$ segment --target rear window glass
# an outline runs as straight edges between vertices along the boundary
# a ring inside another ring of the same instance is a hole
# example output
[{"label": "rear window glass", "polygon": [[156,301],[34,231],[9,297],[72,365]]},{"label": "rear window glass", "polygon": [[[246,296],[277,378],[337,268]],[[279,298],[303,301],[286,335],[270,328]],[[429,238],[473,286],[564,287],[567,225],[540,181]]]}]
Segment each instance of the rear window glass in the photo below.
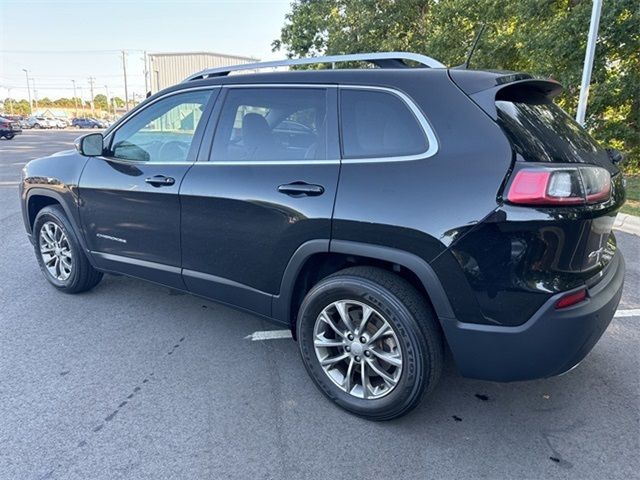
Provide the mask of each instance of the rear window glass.
[{"label": "rear window glass", "polygon": [[585,158],[593,155],[601,149],[598,145],[579,124],[558,106],[545,97],[529,97],[524,101],[517,101],[497,100],[496,104],[498,115],[498,122],[510,140],[514,148],[526,161],[545,162],[583,162]]},{"label": "rear window glass", "polygon": [[395,95],[386,92],[349,89],[345,89],[341,91],[340,103],[343,158],[367,158],[401,156],[420,154],[427,150],[428,146],[424,131],[419,124],[417,119],[409,109],[405,102]]}]

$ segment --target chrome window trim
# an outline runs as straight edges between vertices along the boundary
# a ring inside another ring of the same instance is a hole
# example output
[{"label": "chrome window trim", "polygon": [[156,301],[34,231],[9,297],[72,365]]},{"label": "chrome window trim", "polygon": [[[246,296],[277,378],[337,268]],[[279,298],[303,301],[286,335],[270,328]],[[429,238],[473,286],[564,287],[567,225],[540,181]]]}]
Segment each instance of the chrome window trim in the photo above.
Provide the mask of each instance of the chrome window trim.
[{"label": "chrome window trim", "polygon": [[439,148],[437,138],[428,120],[421,110],[409,96],[399,90],[389,87],[358,85],[303,83],[270,83],[266,84],[253,83],[249,84],[230,84],[222,85],[222,89],[247,88],[330,88],[382,91],[397,96],[408,107],[415,117],[427,139],[428,147],[426,151],[418,154],[402,156],[378,157],[368,157],[349,159],[298,160],[235,161],[222,161],[211,160],[196,162],[195,165],[271,165],[340,164],[340,162],[349,164],[399,162],[421,160],[428,158],[436,154]]},{"label": "chrome window trim", "polygon": [[322,159],[320,160],[292,160],[288,161],[280,160],[250,161],[204,161],[196,162],[195,165],[235,166],[242,166],[275,165],[340,165],[340,159]]},{"label": "chrome window trim", "polygon": [[411,161],[429,158],[437,153],[439,147],[436,135],[427,119],[421,110],[409,96],[399,90],[390,87],[370,86],[340,85],[339,89],[382,91],[397,96],[410,110],[418,122],[427,139],[427,150],[418,154],[397,156],[381,157],[345,158],[341,159],[343,163],[377,163],[388,162]]},{"label": "chrome window trim", "polygon": [[330,165],[341,164],[378,163],[412,161],[426,159],[436,154],[439,148],[437,138],[428,120],[421,110],[410,97],[401,91],[394,88],[367,85],[321,84],[315,83],[253,83],[249,84],[234,84],[212,85],[184,88],[169,92],[155,99],[133,114],[111,131],[104,137],[110,141],[112,137],[123,125],[155,103],[167,97],[191,91],[204,90],[244,88],[327,88],[349,89],[383,91],[395,95],[401,99],[413,113],[427,138],[428,146],[427,150],[423,153],[405,156],[349,158],[335,159],[307,160],[233,161],[206,161],[180,162],[144,162],[124,159],[110,158],[110,160],[119,161],[129,164],[158,165],[215,165],[228,166],[235,165],[239,166],[244,165],[256,166],[261,165],[269,166],[278,165],[319,165],[323,164]]}]

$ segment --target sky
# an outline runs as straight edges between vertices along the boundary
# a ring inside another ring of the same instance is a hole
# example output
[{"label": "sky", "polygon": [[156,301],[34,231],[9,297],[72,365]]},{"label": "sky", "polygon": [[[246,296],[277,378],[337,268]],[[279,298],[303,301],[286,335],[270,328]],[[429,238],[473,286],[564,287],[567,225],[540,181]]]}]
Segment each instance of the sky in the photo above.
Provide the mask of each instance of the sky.
[{"label": "sky", "polygon": [[125,97],[121,50],[126,50],[128,86],[129,94],[144,95],[143,53],[204,51],[254,57],[264,60],[284,58],[284,52],[271,53],[271,42],[278,37],[286,14],[290,9],[290,0],[219,1],[215,0],[129,0],[83,0],[0,0],[0,98],[27,99],[26,68],[39,98],[73,97],[73,79],[76,83],[78,96],[89,99],[89,77],[95,77],[94,94],[105,94],[107,85],[111,96]]}]

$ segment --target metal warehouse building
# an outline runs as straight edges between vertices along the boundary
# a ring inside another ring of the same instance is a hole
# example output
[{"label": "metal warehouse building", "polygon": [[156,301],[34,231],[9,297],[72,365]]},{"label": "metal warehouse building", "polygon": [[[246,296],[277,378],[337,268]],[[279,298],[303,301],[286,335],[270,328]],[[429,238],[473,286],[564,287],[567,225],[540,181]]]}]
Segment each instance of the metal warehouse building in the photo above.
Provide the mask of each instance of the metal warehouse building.
[{"label": "metal warehouse building", "polygon": [[237,56],[224,54],[205,52],[191,52],[189,53],[154,53],[148,55],[151,91],[151,93],[155,93],[165,88],[181,82],[188,76],[192,74],[207,68],[224,67],[238,64],[251,63],[259,61],[257,58]]}]

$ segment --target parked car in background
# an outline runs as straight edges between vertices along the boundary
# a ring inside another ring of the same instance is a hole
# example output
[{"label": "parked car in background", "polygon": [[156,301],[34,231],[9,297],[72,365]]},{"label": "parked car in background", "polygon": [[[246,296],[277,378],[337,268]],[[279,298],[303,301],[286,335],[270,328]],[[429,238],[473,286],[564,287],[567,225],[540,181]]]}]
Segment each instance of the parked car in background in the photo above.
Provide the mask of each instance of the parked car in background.
[{"label": "parked car in background", "polygon": [[0,116],[0,138],[4,137],[8,140],[14,139],[15,135],[22,133],[22,130],[20,126],[19,122],[6,118]]},{"label": "parked car in background", "polygon": [[58,126],[58,128],[66,128],[70,126],[70,122],[68,119],[61,117],[55,117],[54,119],[56,122]]},{"label": "parked car in background", "polygon": [[52,126],[52,128],[56,128],[63,129],[67,127],[68,126],[67,122],[63,119],[58,117],[53,117],[55,118],[48,118],[48,120]]},{"label": "parked car in background", "polygon": [[103,119],[89,118],[98,124],[99,126],[99,128],[107,128],[107,124]]},{"label": "parked car in background", "polygon": [[28,128],[47,129],[54,128],[55,124],[45,117],[39,116],[32,116],[27,119]]},{"label": "parked car in background", "polygon": [[72,121],[72,126],[78,128],[102,128],[99,122],[93,119],[89,118],[74,118]]}]

